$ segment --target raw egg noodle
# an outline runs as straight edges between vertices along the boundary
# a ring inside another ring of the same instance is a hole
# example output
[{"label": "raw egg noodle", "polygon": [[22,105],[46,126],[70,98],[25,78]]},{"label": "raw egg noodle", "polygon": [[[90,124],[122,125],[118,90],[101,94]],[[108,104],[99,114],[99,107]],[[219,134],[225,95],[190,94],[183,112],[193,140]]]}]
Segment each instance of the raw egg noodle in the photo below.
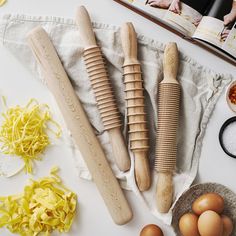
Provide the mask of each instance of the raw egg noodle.
[{"label": "raw egg noodle", "polygon": [[42,235],[49,236],[54,229],[60,232],[60,233],[69,231],[73,221],[76,211],[77,196],[63,185],[60,178],[57,174],[59,168],[55,167],[51,170],[50,176],[42,178],[37,181],[31,179],[29,185],[25,186],[23,194],[4,197],[0,197],[0,227],[6,227],[10,232],[18,234],[22,236],[27,236],[31,235],[33,236]]},{"label": "raw egg noodle", "polygon": [[[50,132],[54,134],[57,138],[61,136],[61,129],[59,125],[52,119],[50,112],[49,106],[46,104],[39,104],[37,100],[31,99],[25,107],[16,106],[12,108],[8,108],[6,104],[5,98],[3,98],[3,102],[7,108],[5,113],[2,113],[3,120],[2,124],[0,128],[0,151],[5,154],[12,155],[16,155],[20,157],[24,160],[25,166],[25,171],[28,173],[32,173],[32,162],[35,160],[40,160],[43,153],[46,147],[50,144],[50,140],[48,134]],[[49,123],[53,124],[56,130],[49,128]]]},{"label": "raw egg noodle", "polygon": [[0,0],[0,7],[4,5],[6,2],[6,0]]}]

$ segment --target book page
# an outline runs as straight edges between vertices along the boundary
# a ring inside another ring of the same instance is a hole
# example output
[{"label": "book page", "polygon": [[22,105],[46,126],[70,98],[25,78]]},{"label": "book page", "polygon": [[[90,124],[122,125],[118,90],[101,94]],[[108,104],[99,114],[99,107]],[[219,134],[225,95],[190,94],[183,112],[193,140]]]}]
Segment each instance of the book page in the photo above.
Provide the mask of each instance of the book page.
[{"label": "book page", "polygon": [[216,46],[217,47],[221,48],[223,44],[223,39],[221,38],[221,34],[224,28],[224,22],[218,19],[208,16],[204,16],[201,21],[196,30],[193,36],[193,38],[194,38],[200,39],[206,41]]},{"label": "book page", "polygon": [[[177,0],[173,0],[172,4],[171,4],[169,9],[166,13],[164,17],[164,21],[168,22],[171,25],[178,29],[185,35],[191,37],[194,33],[197,27],[197,26],[202,18],[202,16],[198,11],[186,4],[182,1]],[[191,1],[195,1],[197,0],[193,0]]]},{"label": "book page", "polygon": [[156,2],[155,0],[151,1],[145,0],[121,0],[124,2],[136,8],[145,13],[150,15],[155,18],[156,18],[161,21],[162,21],[163,18],[169,7],[172,0],[161,0],[167,3],[165,4],[156,4]]},{"label": "book page", "polygon": [[233,27],[229,33],[229,34],[222,46],[222,49],[230,54],[234,57],[236,58],[236,22],[234,26],[235,27]]},{"label": "book page", "polygon": [[203,17],[194,34],[193,38],[201,40],[206,42],[225,51],[234,57],[236,57],[235,53],[236,41],[236,31],[235,27],[236,23],[236,1],[230,0],[224,1],[226,0],[219,0],[214,2],[212,6],[209,10],[207,16]]},{"label": "book page", "polygon": [[[124,0],[120,0],[126,3],[142,12],[151,16],[155,18],[183,34],[186,36],[191,37],[196,29],[196,27],[203,16],[198,11],[193,8],[200,5],[196,4],[196,0]],[[197,0],[198,1],[209,1],[207,0]],[[185,4],[186,1],[189,5]],[[200,4],[201,8],[203,6]],[[196,9],[200,9],[199,7]]]}]

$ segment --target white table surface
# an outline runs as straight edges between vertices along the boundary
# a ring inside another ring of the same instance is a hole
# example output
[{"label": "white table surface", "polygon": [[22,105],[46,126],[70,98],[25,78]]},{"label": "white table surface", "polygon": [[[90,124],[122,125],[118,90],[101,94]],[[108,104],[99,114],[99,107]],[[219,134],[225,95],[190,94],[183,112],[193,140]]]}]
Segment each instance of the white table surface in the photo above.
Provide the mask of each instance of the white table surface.
[{"label": "white table surface", "polygon": [[[36,174],[35,178],[47,175],[51,167],[57,165],[61,166],[60,174],[66,184],[79,195],[78,197],[80,209],[73,225],[71,232],[65,235],[82,236],[101,235],[124,236],[139,235],[141,228],[146,224],[154,223],[160,225],[166,236],[171,236],[175,235],[170,227],[164,225],[159,221],[155,219],[147,209],[138,202],[134,194],[125,192],[133,210],[134,216],[132,221],[124,226],[116,226],[112,221],[94,184],[90,182],[79,179],[73,161],[66,148],[61,147],[49,150],[43,161],[37,164]],[[112,24],[119,25],[126,21],[132,21],[135,27],[137,32],[165,43],[169,41],[176,41],[178,45],[185,53],[218,72],[225,73],[231,73],[236,77],[236,72],[235,67],[227,63],[204,50],[185,41],[173,34],[110,0],[13,0],[9,0],[5,6],[0,8],[0,15],[7,13],[20,13],[30,15],[49,15],[73,18],[77,5],[85,5],[89,11],[93,20]],[[223,122],[228,118],[234,115],[227,107],[223,94],[217,104],[208,126],[203,144],[198,175],[196,182],[206,182],[211,181],[220,183],[227,186],[236,192],[236,160],[227,157],[221,149],[218,142],[218,132]],[[32,97],[36,98],[41,102],[45,102],[52,106],[52,97],[42,84],[33,78],[31,74],[6,49],[0,46],[0,95],[5,95],[10,104],[24,104]],[[29,176],[22,174],[9,179],[0,178],[0,195],[6,195],[21,192]],[[6,230],[0,228],[0,234],[5,236],[12,235]]]}]

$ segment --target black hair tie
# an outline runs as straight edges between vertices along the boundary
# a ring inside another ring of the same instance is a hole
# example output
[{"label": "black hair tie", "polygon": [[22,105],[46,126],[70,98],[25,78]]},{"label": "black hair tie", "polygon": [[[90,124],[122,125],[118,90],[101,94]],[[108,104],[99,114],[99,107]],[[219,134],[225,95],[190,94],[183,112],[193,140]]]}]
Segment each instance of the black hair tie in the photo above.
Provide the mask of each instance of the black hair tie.
[{"label": "black hair tie", "polygon": [[225,121],[220,130],[219,135],[219,141],[222,148],[224,152],[228,155],[233,158],[236,158],[236,155],[233,154],[228,151],[225,146],[223,140],[223,135],[225,130],[228,126],[234,122],[236,122],[236,116],[232,117]]}]

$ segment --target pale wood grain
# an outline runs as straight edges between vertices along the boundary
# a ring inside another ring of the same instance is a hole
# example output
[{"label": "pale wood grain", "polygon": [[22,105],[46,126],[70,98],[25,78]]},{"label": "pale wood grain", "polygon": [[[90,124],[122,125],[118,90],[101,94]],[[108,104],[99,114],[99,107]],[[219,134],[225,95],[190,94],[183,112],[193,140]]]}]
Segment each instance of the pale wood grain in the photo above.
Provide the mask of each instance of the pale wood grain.
[{"label": "pale wood grain", "polygon": [[44,29],[40,27],[31,30],[28,36],[28,43],[38,63],[46,81],[48,88],[52,93],[57,103],[64,118],[66,124],[71,133],[76,145],[79,149],[86,164],[101,195],[109,211],[111,216],[116,224],[124,224],[131,220],[132,216],[132,211],[122,191],[120,186],[111,169],[107,161],[103,150],[97,138],[94,133],[92,128],[80,102],[75,93],[68,77],[64,69],[53,45]]},{"label": "pale wood grain", "polygon": [[124,23],[121,28],[121,39],[124,56],[124,62],[123,66],[124,72],[124,80],[126,96],[126,104],[128,121],[129,131],[129,138],[130,148],[134,154],[135,170],[135,176],[137,185],[140,191],[144,191],[149,189],[151,182],[150,170],[149,166],[148,155],[149,147],[148,138],[148,134],[144,100],[143,83],[141,73],[141,67],[137,57],[137,42],[136,33],[132,24],[133,23]]},{"label": "pale wood grain", "polygon": [[84,51],[84,58],[87,70],[93,89],[96,99],[100,114],[105,130],[108,132],[113,153],[114,158],[116,163],[118,167],[121,171],[126,171],[130,169],[130,159],[125,141],[120,128],[121,126],[120,113],[119,113],[114,94],[112,90],[112,86],[110,81],[101,49],[97,45],[92,27],[91,21],[88,13],[85,7],[82,6],[78,8],[76,16],[76,22],[85,48]]},{"label": "pale wood grain", "polygon": [[164,78],[161,82],[159,86],[158,109],[157,133],[156,142],[156,150],[155,169],[158,173],[158,177],[156,197],[157,207],[160,213],[167,213],[171,206],[173,199],[173,182],[172,177],[175,170],[176,163],[177,145],[177,132],[179,113],[180,89],[178,81],[177,82],[178,66],[179,62],[178,57],[178,51],[176,43],[168,43],[164,51],[163,66]]}]

